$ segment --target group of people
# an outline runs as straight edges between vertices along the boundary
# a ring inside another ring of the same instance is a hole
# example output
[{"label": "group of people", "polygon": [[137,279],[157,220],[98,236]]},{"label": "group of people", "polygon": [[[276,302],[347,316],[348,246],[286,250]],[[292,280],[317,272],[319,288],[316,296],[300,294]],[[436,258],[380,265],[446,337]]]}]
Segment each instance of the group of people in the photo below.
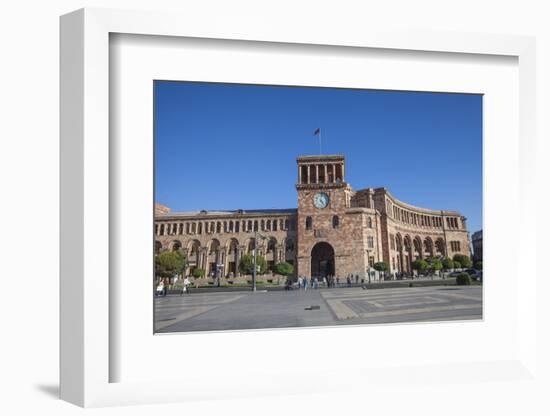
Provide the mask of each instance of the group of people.
[{"label": "group of people", "polygon": [[[168,279],[164,278],[159,281],[159,282],[156,288],[155,295],[156,296],[166,296],[169,284],[169,283]],[[188,277],[185,277],[183,281],[181,292],[180,294],[182,295],[185,294],[183,293],[190,294],[190,292],[191,282]]]},{"label": "group of people", "polygon": [[[306,291],[309,288],[314,289],[318,289],[320,285],[328,288],[341,287],[341,278],[330,275],[329,276],[323,277],[321,281],[318,277],[313,277],[309,278],[306,276],[299,276],[297,279],[297,285],[298,289],[302,289]],[[358,285],[360,280],[362,285],[364,283],[364,279],[360,279],[358,275],[349,274],[345,279],[345,283],[348,287],[352,287],[354,283]],[[291,290],[293,287],[293,280],[289,278],[286,283],[285,290]]]},{"label": "group of people", "polygon": [[298,279],[298,288],[307,291],[307,289],[311,287],[313,289],[318,289],[319,285],[319,281],[317,277],[309,278],[306,276],[299,276]]}]

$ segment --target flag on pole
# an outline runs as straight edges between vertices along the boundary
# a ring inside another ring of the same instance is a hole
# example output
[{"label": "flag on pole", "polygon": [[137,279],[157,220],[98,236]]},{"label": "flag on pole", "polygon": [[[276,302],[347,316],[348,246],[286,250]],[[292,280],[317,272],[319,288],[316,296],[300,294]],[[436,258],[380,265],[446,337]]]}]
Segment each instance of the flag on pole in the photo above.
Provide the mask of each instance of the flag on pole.
[{"label": "flag on pole", "polygon": [[319,154],[322,154],[321,136],[321,130],[322,129],[318,128],[314,131],[314,136],[317,136],[319,139]]}]

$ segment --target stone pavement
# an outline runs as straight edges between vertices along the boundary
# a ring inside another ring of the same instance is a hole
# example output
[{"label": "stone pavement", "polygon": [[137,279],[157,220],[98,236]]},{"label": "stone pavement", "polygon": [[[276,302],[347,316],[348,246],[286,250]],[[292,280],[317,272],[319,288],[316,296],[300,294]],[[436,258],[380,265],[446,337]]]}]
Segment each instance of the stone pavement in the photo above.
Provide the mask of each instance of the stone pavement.
[{"label": "stone pavement", "polygon": [[438,286],[436,287],[423,287],[364,290],[360,288],[347,288],[300,291],[201,293],[179,296],[171,296],[155,298],[155,332],[177,332],[299,327],[326,326],[353,324],[370,324],[429,321],[482,319],[482,286]]}]

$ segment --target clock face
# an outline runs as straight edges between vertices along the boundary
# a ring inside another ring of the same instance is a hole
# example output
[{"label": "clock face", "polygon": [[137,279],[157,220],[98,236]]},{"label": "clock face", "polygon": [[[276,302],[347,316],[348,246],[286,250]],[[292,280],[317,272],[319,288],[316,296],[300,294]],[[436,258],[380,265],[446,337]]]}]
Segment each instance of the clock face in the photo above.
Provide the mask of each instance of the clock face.
[{"label": "clock face", "polygon": [[322,193],[318,193],[314,196],[313,200],[315,207],[319,208],[320,209],[324,208],[328,205],[329,201],[329,197],[326,193],[320,192]]}]

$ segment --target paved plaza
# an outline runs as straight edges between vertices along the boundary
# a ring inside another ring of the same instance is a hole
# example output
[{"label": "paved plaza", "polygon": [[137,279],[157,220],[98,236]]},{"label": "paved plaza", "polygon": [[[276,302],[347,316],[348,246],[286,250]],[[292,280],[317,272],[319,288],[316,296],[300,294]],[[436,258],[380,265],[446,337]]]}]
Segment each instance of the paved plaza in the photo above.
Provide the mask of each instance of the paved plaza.
[{"label": "paved plaza", "polygon": [[155,332],[163,332],[207,331],[270,328],[305,327],[331,325],[368,324],[453,320],[469,320],[482,318],[482,288],[478,286],[437,286],[432,287],[375,289],[347,288],[300,291],[242,292],[193,293],[181,296],[177,295],[155,298]]}]

